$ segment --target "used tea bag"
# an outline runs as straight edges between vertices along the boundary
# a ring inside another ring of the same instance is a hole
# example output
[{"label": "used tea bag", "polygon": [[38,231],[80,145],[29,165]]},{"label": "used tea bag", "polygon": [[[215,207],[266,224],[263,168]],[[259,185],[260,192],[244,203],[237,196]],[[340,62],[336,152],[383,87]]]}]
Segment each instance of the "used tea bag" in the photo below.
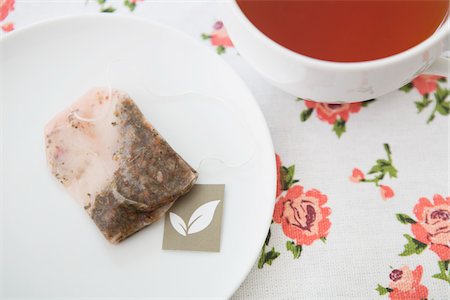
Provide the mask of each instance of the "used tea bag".
[{"label": "used tea bag", "polygon": [[53,174],[61,183],[75,200],[81,204],[107,239],[113,243],[117,243],[162,217],[176,200],[191,189],[198,175],[170,146],[145,118],[133,100],[122,91],[94,88],[48,123],[45,129],[46,151],[48,164]]}]

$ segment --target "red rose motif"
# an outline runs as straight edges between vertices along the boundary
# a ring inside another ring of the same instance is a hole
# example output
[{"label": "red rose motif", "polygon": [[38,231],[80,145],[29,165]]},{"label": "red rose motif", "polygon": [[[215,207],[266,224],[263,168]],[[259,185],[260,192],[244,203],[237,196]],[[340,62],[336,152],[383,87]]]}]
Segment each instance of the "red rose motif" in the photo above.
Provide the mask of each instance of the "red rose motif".
[{"label": "red rose motif", "polygon": [[278,198],[282,191],[281,190],[282,185],[281,184],[281,174],[280,170],[282,165],[281,164],[281,160],[279,155],[277,153],[276,156],[276,166],[277,178],[277,182],[276,197]]},{"label": "red rose motif", "polygon": [[327,236],[331,224],[328,218],[331,212],[330,208],[322,206],[327,202],[327,196],[322,194],[320,191],[313,189],[304,193],[302,186],[296,185],[289,189],[285,196],[279,197],[274,210],[273,221],[281,225],[285,235],[295,240],[298,245],[310,245],[316,240]]},{"label": "red rose motif", "polygon": [[224,26],[222,21],[217,21],[213,26],[215,30],[212,32],[210,36],[211,44],[215,46],[232,47],[233,47],[233,43],[229,37],[227,32]]},{"label": "red rose motif", "polygon": [[419,75],[411,82],[414,86],[419,92],[422,95],[428,94],[434,92],[437,88],[437,81],[442,78],[444,78],[443,76],[433,75]]},{"label": "red rose motif", "polygon": [[420,284],[421,278],[422,278],[423,268],[422,266],[418,266],[414,271],[410,270],[408,266],[405,266],[400,269],[396,269],[391,272],[390,277],[391,281],[388,287],[393,290],[389,294],[390,299],[395,300],[418,300],[427,299],[428,295],[428,290],[425,286]]},{"label": "red rose motif", "polygon": [[350,181],[357,183],[365,179],[365,175],[364,174],[360,169],[356,168],[354,168],[352,172],[352,175],[349,177]]},{"label": "red rose motif", "polygon": [[450,260],[450,197],[444,198],[440,195],[435,195],[433,198],[433,204],[428,198],[420,198],[419,203],[414,208],[414,213],[417,219],[417,223],[412,224],[412,231],[416,239],[421,242],[430,245],[430,249],[436,253],[442,261]]},{"label": "red rose motif", "polygon": [[393,197],[394,195],[394,191],[388,186],[384,185],[380,185],[380,193],[383,200],[388,200],[388,199]]},{"label": "red rose motif", "polygon": [[2,21],[8,16],[9,12],[13,11],[14,9],[15,0],[0,0],[0,21]]},{"label": "red rose motif", "polygon": [[8,23],[4,23],[1,27],[1,29],[5,32],[9,32],[13,30],[14,30],[14,23],[10,22],[6,22]]},{"label": "red rose motif", "polygon": [[361,107],[361,103],[344,103],[340,104],[322,103],[312,101],[308,100],[305,100],[305,104],[307,108],[311,108],[316,110],[319,119],[333,125],[338,117],[343,120],[347,121],[350,113],[355,113],[359,111]]}]

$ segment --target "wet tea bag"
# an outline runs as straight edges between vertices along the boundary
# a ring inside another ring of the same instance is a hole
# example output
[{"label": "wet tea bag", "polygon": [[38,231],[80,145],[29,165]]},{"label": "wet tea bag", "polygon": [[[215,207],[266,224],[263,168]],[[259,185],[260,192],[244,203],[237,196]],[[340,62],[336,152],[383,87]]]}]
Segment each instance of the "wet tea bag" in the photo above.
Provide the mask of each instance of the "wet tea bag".
[{"label": "wet tea bag", "polygon": [[[200,175],[192,166],[211,177],[211,168],[206,168],[206,162],[212,161],[231,168],[239,167],[252,159],[256,147],[246,131],[248,127],[240,124],[231,108],[224,101],[192,91],[185,91],[163,94],[152,91],[151,82],[143,82],[151,68],[147,68],[141,63],[128,60],[112,61],[107,67],[106,88],[94,88],[52,119],[45,128],[46,150],[48,164],[51,171],[76,201],[81,204],[109,242],[118,243],[134,233],[160,219],[170,208],[179,197],[189,192]],[[152,124],[165,130],[164,134],[171,142],[172,148]],[[183,149],[183,157],[189,157],[190,165],[173,149]],[[186,117],[188,111],[195,111],[194,115]],[[138,106],[129,95],[140,101]],[[213,127],[224,122],[227,126]],[[139,107],[144,108],[144,115]]]},{"label": "wet tea bag", "polygon": [[57,115],[45,128],[47,161],[52,173],[64,186],[74,199],[82,205],[104,235],[111,243],[117,243],[139,230],[157,220],[167,211],[177,198],[189,191],[197,179],[197,172],[184,161],[145,118],[133,100],[126,94],[117,90],[94,88],[67,109]]}]

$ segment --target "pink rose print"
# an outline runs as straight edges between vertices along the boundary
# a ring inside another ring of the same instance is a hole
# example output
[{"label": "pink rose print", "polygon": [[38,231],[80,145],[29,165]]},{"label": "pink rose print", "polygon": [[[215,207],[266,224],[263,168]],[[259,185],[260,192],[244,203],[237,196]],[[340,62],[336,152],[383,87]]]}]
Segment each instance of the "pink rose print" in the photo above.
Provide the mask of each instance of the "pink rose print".
[{"label": "pink rose print", "polygon": [[359,169],[358,168],[354,168],[352,172],[352,175],[349,177],[350,181],[357,183],[365,179],[365,176],[363,172]]},{"label": "pink rose print", "polygon": [[388,199],[393,197],[394,195],[394,191],[388,186],[384,185],[380,185],[380,193],[383,200],[388,200]]},{"label": "pink rose print", "polygon": [[434,108],[431,113],[427,120],[427,124],[433,121],[438,113],[443,116],[450,116],[450,100],[447,100],[450,93],[450,90],[444,86],[441,86],[441,83],[445,83],[447,80],[445,77],[436,75],[419,75],[411,82],[399,89],[404,92],[408,94],[411,90],[416,89],[421,96],[422,94],[422,100],[414,102],[419,114],[434,102]]},{"label": "pink rose print", "polygon": [[[4,21],[8,16],[10,12],[14,11],[15,0],[0,0],[0,22]],[[7,22],[0,25],[2,31],[7,32],[14,30],[14,24],[11,22]]]},{"label": "pink rose print", "polygon": [[388,144],[384,144],[384,149],[387,155],[387,159],[378,159],[375,164],[366,175],[373,175],[373,178],[367,178],[361,170],[357,168],[353,168],[352,174],[349,178],[351,182],[358,183],[372,183],[380,189],[380,195],[383,200],[387,200],[395,196],[395,194],[392,188],[386,185],[379,184],[385,177],[388,174],[390,178],[396,178],[398,172],[396,168],[394,167],[390,147]]},{"label": "pink rose print", "polygon": [[210,34],[206,34],[204,33],[201,35],[202,39],[207,40],[209,39],[212,45],[216,47],[216,53],[221,54],[225,53],[226,49],[227,48],[234,47],[232,42],[228,35],[228,34],[224,26],[222,21],[216,21],[213,26],[213,30]]},{"label": "pink rose print", "polygon": [[[304,100],[306,108],[306,109],[301,112],[300,118],[302,122],[306,122],[314,111],[314,109],[317,113],[318,119],[331,125],[333,125],[333,130],[339,138],[346,130],[346,124],[348,120],[351,113],[356,113],[360,111],[361,107],[366,107],[369,103],[374,101],[376,99],[372,99],[365,102],[355,103],[341,103],[337,104],[316,102],[309,100]],[[303,99],[298,98],[298,100],[303,100]]]},{"label": "pink rose print", "polygon": [[316,109],[317,115],[320,120],[327,122],[332,125],[339,118],[345,121],[347,121],[349,117],[350,113],[355,113],[359,111],[361,107],[361,103],[345,103],[341,104],[321,103],[308,100],[305,100],[305,107],[312,109]]},{"label": "pink rose print", "polygon": [[440,260],[438,263],[440,273],[433,275],[433,278],[444,280],[450,283],[450,273],[449,269],[450,257],[450,197],[445,198],[440,195],[434,195],[433,202],[424,197],[420,198],[413,211],[417,220],[416,220],[405,214],[397,214],[396,216],[399,221],[404,224],[411,224],[411,228],[414,238],[407,234],[404,235],[408,242],[404,247],[404,251],[399,256],[408,256],[414,254],[420,254],[429,246],[430,250],[436,253]]},{"label": "pink rose print", "polygon": [[389,293],[389,298],[393,300],[420,300],[427,299],[428,295],[428,291],[427,287],[421,284],[421,282],[423,271],[423,267],[419,265],[412,271],[407,265],[399,269],[395,269],[389,274],[390,282],[388,288],[383,287],[379,284],[376,290],[382,295]]},{"label": "pink rose print", "polygon": [[15,0],[0,0],[0,21],[2,21],[6,19],[10,12],[14,10],[14,8]]},{"label": "pink rose print", "polygon": [[[330,215],[331,211],[328,207],[323,207],[328,198],[317,190],[311,190],[304,193],[302,186],[296,184],[298,180],[294,179],[295,171],[295,164],[288,167],[283,166],[279,154],[276,155],[277,177],[277,188],[276,195],[277,201],[272,221],[282,225],[284,234],[295,241],[290,240],[286,242],[286,249],[292,253],[294,259],[300,258],[304,245],[309,245],[318,239],[325,243],[331,224],[327,217]],[[262,269],[265,264],[270,265],[281,254],[272,247],[268,252],[266,249],[269,245],[271,234],[270,228],[268,234],[262,248],[258,262],[258,268]]]},{"label": "pink rose print", "polygon": [[327,237],[331,224],[328,218],[331,212],[330,208],[324,206],[327,201],[327,196],[323,195],[320,191],[314,189],[304,192],[302,186],[296,185],[288,190],[287,194],[280,197],[275,206],[273,218],[274,222],[282,225],[283,233],[295,241],[297,245],[310,245],[316,240]]},{"label": "pink rose print", "polygon": [[229,37],[228,36],[226,31],[225,28],[222,28],[222,29],[215,31],[211,34],[211,44],[214,46],[233,47],[233,45]]},{"label": "pink rose print", "polygon": [[435,75],[418,75],[412,82],[413,86],[417,89],[420,94],[423,95],[428,94],[433,92],[437,89],[438,85],[437,84],[438,80],[445,78],[446,77]]},{"label": "pink rose print", "polygon": [[12,22],[7,22],[2,25],[1,26],[2,30],[5,32],[9,32],[13,30],[14,30],[14,23]]},{"label": "pink rose print", "polygon": [[442,261],[450,260],[450,197],[444,198],[440,195],[435,195],[433,198],[433,203],[428,199],[423,197],[419,199],[419,203],[414,208],[414,213],[417,219],[417,222],[411,226],[413,234],[417,240],[425,244],[430,245],[430,249],[436,253]]}]

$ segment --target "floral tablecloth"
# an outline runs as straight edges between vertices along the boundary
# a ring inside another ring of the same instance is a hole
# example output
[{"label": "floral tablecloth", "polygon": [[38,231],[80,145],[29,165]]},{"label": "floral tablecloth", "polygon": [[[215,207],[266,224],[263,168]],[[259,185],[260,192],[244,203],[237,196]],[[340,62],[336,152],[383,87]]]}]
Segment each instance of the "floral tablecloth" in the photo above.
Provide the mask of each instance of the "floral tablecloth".
[{"label": "floral tablecloth", "polygon": [[[419,76],[410,83],[389,95],[361,103],[345,104],[322,104],[288,95],[266,83],[235,50],[222,22],[220,4],[214,1],[64,0],[47,1],[17,0],[0,0],[0,24],[2,35],[14,30],[51,17],[95,12],[104,13],[135,14],[173,26],[203,41],[204,45],[223,57],[245,80],[261,106],[269,125],[277,154],[278,173],[277,196],[272,225],[255,266],[233,298],[238,299],[376,299],[384,297],[392,299],[450,299],[450,241],[449,138],[450,90],[446,78],[438,76]],[[179,45],[179,51],[183,52],[183,45]]]}]

